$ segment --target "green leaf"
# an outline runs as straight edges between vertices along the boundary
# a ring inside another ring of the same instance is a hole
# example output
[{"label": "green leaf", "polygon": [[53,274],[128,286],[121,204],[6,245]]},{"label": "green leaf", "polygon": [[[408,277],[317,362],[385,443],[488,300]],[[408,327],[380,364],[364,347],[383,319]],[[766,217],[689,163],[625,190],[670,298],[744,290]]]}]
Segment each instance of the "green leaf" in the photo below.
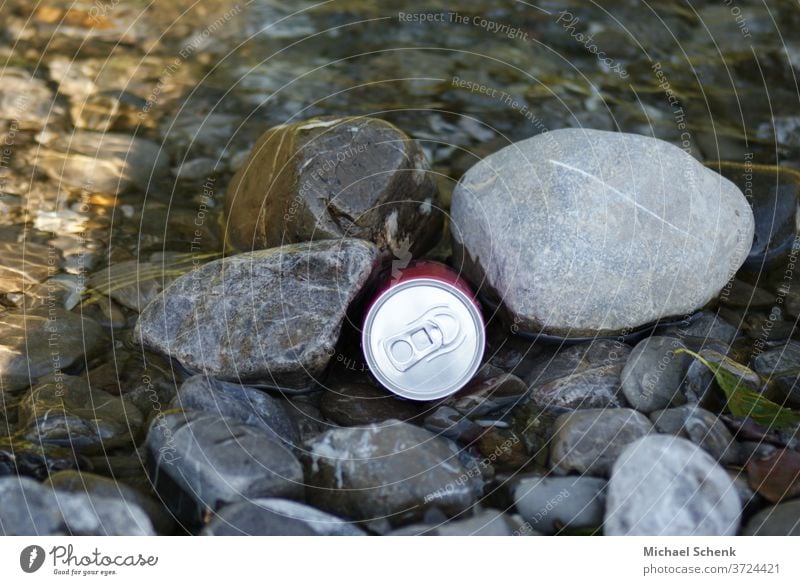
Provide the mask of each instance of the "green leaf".
[{"label": "green leaf", "polygon": [[[723,368],[722,364],[713,364],[698,354],[688,349],[677,349],[674,354],[686,353],[699,361],[712,371],[718,384],[725,394],[727,399],[727,407],[732,415],[748,417],[763,425],[781,429],[791,428],[800,422],[800,413],[773,402],[744,384],[739,376]],[[726,357],[722,356],[725,361],[736,368],[743,368],[740,364]]]}]

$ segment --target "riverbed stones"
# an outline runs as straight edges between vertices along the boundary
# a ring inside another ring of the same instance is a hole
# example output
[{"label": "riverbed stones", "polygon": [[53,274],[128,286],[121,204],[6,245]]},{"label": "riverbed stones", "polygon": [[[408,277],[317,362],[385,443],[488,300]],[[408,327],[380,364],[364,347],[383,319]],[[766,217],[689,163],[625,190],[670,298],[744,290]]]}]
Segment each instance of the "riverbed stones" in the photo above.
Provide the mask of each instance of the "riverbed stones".
[{"label": "riverbed stones", "polygon": [[235,383],[220,381],[201,374],[190,377],[183,382],[173,402],[175,406],[187,411],[198,411],[218,414],[261,429],[268,435],[282,442],[293,445],[298,439],[298,433],[294,422],[289,413],[289,407],[285,402],[258,389]]},{"label": "riverbed stones", "polygon": [[307,496],[310,503],[332,513],[361,521],[385,519],[396,524],[422,519],[426,511],[434,508],[449,516],[460,513],[475,502],[477,495],[472,482],[472,475],[459,460],[458,451],[453,444],[419,427],[396,420],[387,421],[382,424],[329,430],[307,444],[307,453],[304,460],[308,485]]},{"label": "riverbed stones", "polygon": [[277,498],[259,498],[253,500],[232,504],[221,509],[203,529],[202,534],[213,536],[241,536],[246,535],[269,536],[288,536],[292,535],[305,536],[358,536],[365,535],[364,531],[353,523],[304,504],[290,500]]},{"label": "riverbed stones", "polygon": [[380,119],[365,117],[348,117],[337,119],[315,119],[278,126],[267,131],[254,146],[249,158],[239,169],[226,190],[227,240],[242,251],[312,240],[355,237],[373,241],[381,248],[400,254],[419,254],[433,246],[440,236],[442,219],[438,201],[438,191],[421,148],[398,128]]},{"label": "riverbed stones", "polygon": [[674,338],[654,336],[646,338],[637,344],[630,356],[621,375],[622,390],[629,404],[640,412],[647,413],[682,404],[687,400],[680,391],[688,368],[692,362],[692,358],[686,354],[676,354],[676,350],[687,349],[682,342]]},{"label": "riverbed stones", "polygon": [[739,461],[740,454],[738,444],[734,439],[724,422],[713,413],[694,405],[686,405],[652,412],[650,417],[657,431],[666,434],[671,434],[687,438],[702,448],[724,465],[733,464]]},{"label": "riverbed stones", "polygon": [[379,423],[389,419],[396,419],[409,421],[418,417],[424,412],[424,406],[416,402],[402,399],[388,391],[379,389],[369,384],[353,382],[338,384],[324,391],[320,400],[320,408],[323,415],[328,419],[341,426],[362,426],[374,423]]},{"label": "riverbed stones", "polygon": [[521,516],[534,530],[547,534],[554,534],[563,528],[592,528],[602,525],[605,506],[606,479],[584,476],[552,477],[552,476],[527,478],[520,481],[513,490],[514,503]]},{"label": "riverbed stones", "polygon": [[751,517],[742,530],[742,534],[746,536],[800,536],[800,500],[793,500],[766,508]]},{"label": "riverbed stones", "polygon": [[141,434],[144,418],[140,410],[128,400],[91,387],[86,378],[61,375],[47,377],[28,392],[19,405],[19,427],[26,440],[32,443],[66,448],[70,448],[77,453],[105,453],[117,447],[134,445]]},{"label": "riverbed stones", "polygon": [[617,409],[596,409],[578,410],[561,416],[555,423],[556,430],[551,443],[550,462],[551,471],[559,475],[565,475],[571,472],[596,476],[607,476],[613,464],[627,445],[652,432],[653,428],[649,420],[639,412],[625,408]]},{"label": "riverbed stones", "polygon": [[262,430],[216,414],[200,413],[168,413],[154,420],[146,440],[151,477],[160,496],[176,517],[189,524],[199,522],[207,510],[216,510],[227,504],[259,497],[284,497],[297,500],[303,496],[303,468],[288,448],[272,438]]},{"label": "riverbed stones", "polygon": [[146,191],[151,184],[164,177],[169,172],[168,158],[159,145],[149,140],[116,133],[107,133],[76,130],[62,136],[58,136],[44,148],[36,151],[36,167],[63,185],[103,193],[119,193],[133,187]]},{"label": "riverbed stones", "polygon": [[130,536],[155,534],[149,519],[137,504],[118,498],[91,498],[85,494],[77,494],[60,491],[23,477],[1,477],[0,482],[0,498],[4,504],[0,508],[0,534],[36,536],[57,535],[120,535]]},{"label": "riverbed stones", "polygon": [[43,307],[32,310],[10,310],[0,313],[0,378],[5,392],[23,389],[33,384],[41,377],[80,369],[85,358],[92,358],[105,346],[106,340],[101,327],[93,320],[68,311]]},{"label": "riverbed stones", "polygon": [[367,282],[378,262],[378,251],[374,245],[362,240],[344,239],[299,244],[240,254],[209,263],[177,279],[142,312],[134,334],[146,348],[175,357],[187,370],[223,380],[301,391],[312,387],[325,370],[337,341],[348,306]]},{"label": "riverbed stones", "polygon": [[62,254],[57,249],[29,242],[0,242],[0,294],[20,291],[24,291],[32,286],[44,281],[58,272]]},{"label": "riverbed stones", "polygon": [[472,282],[487,283],[487,292],[500,298],[522,331],[568,337],[624,333],[659,319],[692,313],[716,296],[750,252],[754,228],[753,214],[743,194],[733,183],[707,168],[678,147],[657,139],[638,135],[581,128],[554,130],[511,145],[480,161],[465,174],[453,192],[452,227],[456,265],[463,265]]},{"label": "riverbed stones", "polygon": [[614,465],[609,483],[604,528],[605,535],[676,536],[729,536],[737,533],[741,508],[741,502],[734,483],[726,471],[706,452],[686,439],[665,435],[652,435],[642,438],[627,447]]}]

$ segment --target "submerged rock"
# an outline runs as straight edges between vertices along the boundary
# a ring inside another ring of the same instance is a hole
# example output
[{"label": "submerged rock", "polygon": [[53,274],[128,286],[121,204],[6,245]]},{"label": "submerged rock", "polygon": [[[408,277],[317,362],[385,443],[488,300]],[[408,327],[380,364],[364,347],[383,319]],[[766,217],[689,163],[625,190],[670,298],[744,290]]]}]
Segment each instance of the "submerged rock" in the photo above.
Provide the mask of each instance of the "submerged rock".
[{"label": "submerged rock", "polygon": [[662,318],[690,314],[715,297],[746,258],[752,242],[754,219],[746,199],[734,184],[705,167],[681,149],[657,139],[637,135],[585,129],[564,129],[544,133],[511,145],[480,161],[466,173],[453,192],[452,227],[456,265],[463,265],[473,282],[487,282],[488,292],[501,299],[521,330],[564,337],[621,334]]},{"label": "submerged rock", "polygon": [[254,146],[249,158],[239,169],[227,189],[225,203],[229,242],[239,249],[250,250],[312,240],[356,237],[372,241],[382,248],[398,253],[420,254],[434,245],[440,236],[443,216],[438,207],[438,191],[421,148],[399,129],[386,121],[366,117],[324,120],[311,120],[278,126],[265,133]]},{"label": "submerged rock", "polygon": [[286,246],[237,255],[212,262],[180,277],[143,310],[136,326],[135,336],[149,349],[170,355],[192,372],[201,372],[218,379],[293,390],[307,390],[322,376],[329,361],[349,305],[367,282],[378,261],[378,252],[374,245],[361,240],[346,239]]}]

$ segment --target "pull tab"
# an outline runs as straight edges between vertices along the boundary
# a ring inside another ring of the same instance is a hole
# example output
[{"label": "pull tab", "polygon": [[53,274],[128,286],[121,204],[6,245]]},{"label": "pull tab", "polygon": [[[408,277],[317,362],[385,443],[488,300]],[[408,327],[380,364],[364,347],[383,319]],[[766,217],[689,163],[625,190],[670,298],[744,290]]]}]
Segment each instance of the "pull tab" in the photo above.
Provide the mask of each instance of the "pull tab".
[{"label": "pull tab", "polygon": [[439,306],[431,309],[417,319],[413,321],[402,331],[390,337],[383,341],[384,350],[392,366],[400,372],[404,372],[424,359],[449,351],[447,348],[457,340],[460,329],[458,318],[445,306]]}]

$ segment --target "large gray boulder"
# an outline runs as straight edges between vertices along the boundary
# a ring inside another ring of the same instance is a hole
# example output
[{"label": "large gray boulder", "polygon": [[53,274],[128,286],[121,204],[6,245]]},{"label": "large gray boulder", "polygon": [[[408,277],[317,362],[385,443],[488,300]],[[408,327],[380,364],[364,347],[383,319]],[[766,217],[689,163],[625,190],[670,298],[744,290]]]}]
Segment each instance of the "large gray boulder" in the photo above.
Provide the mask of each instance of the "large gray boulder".
[{"label": "large gray boulder", "polygon": [[172,356],[186,368],[221,380],[275,387],[287,390],[305,390],[312,386],[326,368],[350,303],[367,282],[378,261],[378,249],[368,242],[352,238],[286,246],[242,254],[211,262],[179,278],[142,311],[134,333],[146,348]]},{"label": "large gray boulder", "polygon": [[700,308],[715,297],[749,254],[754,232],[753,213],[738,187],[670,143],[644,136],[587,129],[565,129],[548,132],[511,145],[480,161],[466,173],[453,192],[452,227],[457,266],[464,264],[467,275],[502,301],[522,331],[568,337],[623,333],[663,317],[684,315]]}]

